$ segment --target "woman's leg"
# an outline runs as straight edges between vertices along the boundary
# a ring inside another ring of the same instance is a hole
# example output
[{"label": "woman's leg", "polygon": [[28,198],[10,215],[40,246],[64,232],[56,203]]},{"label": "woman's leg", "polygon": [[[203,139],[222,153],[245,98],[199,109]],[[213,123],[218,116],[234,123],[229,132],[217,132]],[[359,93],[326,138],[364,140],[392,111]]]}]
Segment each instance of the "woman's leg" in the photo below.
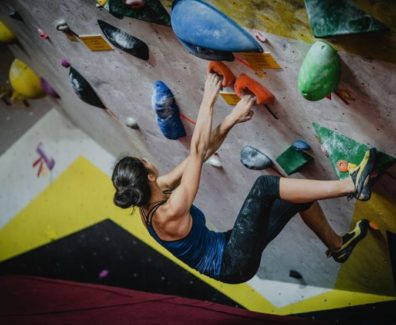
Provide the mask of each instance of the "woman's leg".
[{"label": "woman's leg", "polygon": [[324,199],[339,197],[354,193],[356,189],[354,184],[351,178],[343,180],[327,181],[301,179],[281,178],[280,183],[280,198],[293,203],[304,203]]},{"label": "woman's leg", "polygon": [[316,200],[309,209],[299,212],[304,222],[317,236],[325,245],[328,249],[333,250],[339,249],[342,245],[342,236],[338,235],[333,229],[328,222],[322,209]]},{"label": "woman's leg", "polygon": [[257,179],[246,198],[237,218],[233,228],[227,234],[227,242],[224,251],[220,280],[224,282],[233,283],[239,283],[244,282],[254,276],[260,264],[262,252],[267,244],[274,238],[275,238],[287,223],[296,213],[309,208],[310,203],[300,204],[296,204],[284,201],[279,198],[279,177],[275,176],[262,176]]},{"label": "woman's leg", "polygon": [[370,174],[374,168],[376,153],[376,148],[372,148],[366,151],[365,155],[359,165],[354,169],[349,171],[350,177],[344,180],[336,181],[327,181],[300,179],[296,179],[282,178],[280,182],[280,198],[294,203],[301,203],[343,196],[350,194],[360,200],[369,200],[371,193],[371,189]]}]

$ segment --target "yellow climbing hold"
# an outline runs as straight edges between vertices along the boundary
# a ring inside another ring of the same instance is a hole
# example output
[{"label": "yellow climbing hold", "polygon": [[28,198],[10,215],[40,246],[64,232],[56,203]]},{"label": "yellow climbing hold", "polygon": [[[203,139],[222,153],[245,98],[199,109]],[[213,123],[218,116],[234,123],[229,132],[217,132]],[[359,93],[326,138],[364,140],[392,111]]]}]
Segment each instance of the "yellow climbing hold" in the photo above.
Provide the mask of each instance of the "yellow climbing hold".
[{"label": "yellow climbing hold", "polygon": [[7,43],[8,43],[14,40],[15,39],[15,35],[9,27],[6,26],[4,22],[0,21],[0,42]]},{"label": "yellow climbing hold", "polygon": [[41,86],[40,80],[36,73],[25,63],[19,59],[15,59],[10,67],[9,73],[9,77],[11,85],[14,91],[13,98],[21,98],[19,97],[28,98],[38,98],[44,96],[45,94]]},{"label": "yellow climbing hold", "polygon": [[96,0],[96,2],[99,6],[104,7],[106,5],[107,1],[108,0]]}]

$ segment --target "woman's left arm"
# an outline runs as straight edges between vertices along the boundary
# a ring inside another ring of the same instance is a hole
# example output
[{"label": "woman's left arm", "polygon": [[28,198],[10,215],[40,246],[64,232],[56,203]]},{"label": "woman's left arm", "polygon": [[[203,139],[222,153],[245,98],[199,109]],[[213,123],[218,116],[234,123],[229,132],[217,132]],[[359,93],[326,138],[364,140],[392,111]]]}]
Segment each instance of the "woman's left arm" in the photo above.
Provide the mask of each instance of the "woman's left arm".
[{"label": "woman's left arm", "polygon": [[209,145],[213,112],[213,107],[220,89],[220,79],[217,75],[209,74],[206,80],[204,93],[190,145],[190,152],[183,172],[181,177],[180,184],[172,193],[169,198],[166,205],[168,209],[170,218],[176,221],[189,215],[189,211],[197,193],[199,186],[202,167]]}]

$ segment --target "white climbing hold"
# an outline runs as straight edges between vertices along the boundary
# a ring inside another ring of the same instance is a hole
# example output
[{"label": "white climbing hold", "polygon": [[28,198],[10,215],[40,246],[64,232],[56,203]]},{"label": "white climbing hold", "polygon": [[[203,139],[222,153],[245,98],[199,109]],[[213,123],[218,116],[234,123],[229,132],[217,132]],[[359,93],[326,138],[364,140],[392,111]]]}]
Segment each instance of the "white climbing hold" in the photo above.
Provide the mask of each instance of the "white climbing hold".
[{"label": "white climbing hold", "polygon": [[211,156],[207,159],[206,163],[207,163],[213,166],[214,167],[218,168],[222,168],[222,166],[223,166],[221,161],[219,157],[217,157],[219,156],[215,154]]},{"label": "white climbing hold", "polygon": [[135,118],[131,117],[128,117],[126,120],[126,125],[131,128],[134,129],[139,129],[139,126]]}]

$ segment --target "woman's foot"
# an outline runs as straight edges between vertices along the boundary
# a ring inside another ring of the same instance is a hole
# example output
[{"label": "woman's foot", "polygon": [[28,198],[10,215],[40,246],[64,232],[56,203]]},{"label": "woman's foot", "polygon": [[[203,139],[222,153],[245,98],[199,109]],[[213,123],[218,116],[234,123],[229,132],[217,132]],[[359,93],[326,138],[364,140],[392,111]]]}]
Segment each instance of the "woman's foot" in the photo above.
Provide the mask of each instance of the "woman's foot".
[{"label": "woman's foot", "polygon": [[367,150],[364,157],[359,165],[349,171],[352,180],[355,186],[355,192],[348,197],[350,198],[355,197],[356,199],[364,201],[369,200],[371,196],[371,187],[370,174],[374,167],[376,154],[377,152],[375,148],[370,148],[372,149]]},{"label": "woman's foot", "polygon": [[357,222],[353,230],[345,234],[342,238],[342,244],[340,248],[335,250],[328,250],[326,253],[328,257],[333,257],[336,262],[340,263],[344,263],[349,257],[357,243],[361,241],[366,235],[368,231],[369,227],[369,220],[363,219]]}]

